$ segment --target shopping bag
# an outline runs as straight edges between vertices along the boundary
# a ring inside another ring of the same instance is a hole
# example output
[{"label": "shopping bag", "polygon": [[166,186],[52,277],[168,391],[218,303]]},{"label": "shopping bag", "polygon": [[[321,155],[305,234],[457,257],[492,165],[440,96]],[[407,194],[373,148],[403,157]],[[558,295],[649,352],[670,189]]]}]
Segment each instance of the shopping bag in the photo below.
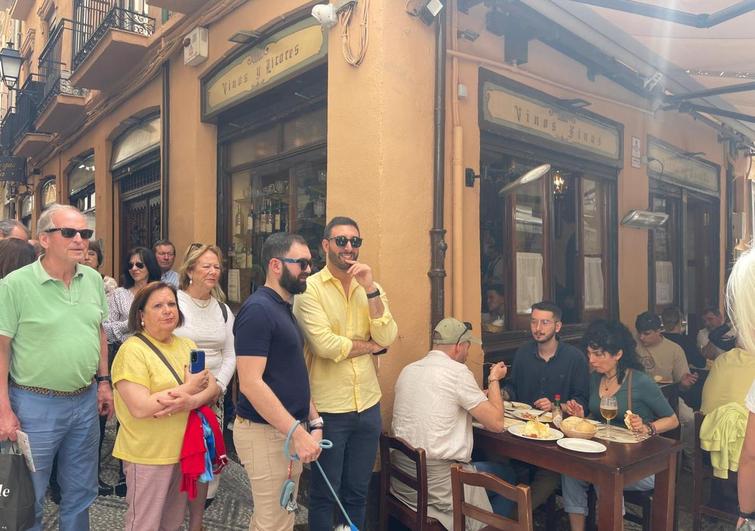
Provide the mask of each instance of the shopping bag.
[{"label": "shopping bag", "polygon": [[17,445],[8,441],[0,442],[0,531],[24,531],[33,526],[35,521],[35,498],[32,480],[25,459]]}]

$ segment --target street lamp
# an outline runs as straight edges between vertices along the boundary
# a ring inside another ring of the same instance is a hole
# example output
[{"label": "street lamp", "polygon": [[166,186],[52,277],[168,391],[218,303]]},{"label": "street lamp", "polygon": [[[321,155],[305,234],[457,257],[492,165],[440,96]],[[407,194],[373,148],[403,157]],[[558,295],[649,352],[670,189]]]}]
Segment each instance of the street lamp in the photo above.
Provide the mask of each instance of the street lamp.
[{"label": "street lamp", "polygon": [[19,79],[21,66],[24,60],[19,51],[13,48],[13,43],[8,41],[7,47],[0,50],[0,71],[2,74],[2,80],[9,89],[14,89]]}]

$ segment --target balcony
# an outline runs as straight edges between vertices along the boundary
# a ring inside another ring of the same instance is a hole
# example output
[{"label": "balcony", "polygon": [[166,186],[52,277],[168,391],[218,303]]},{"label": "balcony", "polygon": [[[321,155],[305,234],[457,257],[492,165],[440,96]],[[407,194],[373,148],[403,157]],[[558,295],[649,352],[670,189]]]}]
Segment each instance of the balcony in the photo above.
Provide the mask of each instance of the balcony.
[{"label": "balcony", "polygon": [[202,6],[211,4],[211,2],[207,0],[150,0],[149,5],[153,7],[163,8],[172,11],[184,14],[189,14],[194,12]]},{"label": "balcony", "polygon": [[10,14],[10,18],[12,19],[24,21],[27,17],[31,11],[34,5],[34,0],[15,0],[11,8]]},{"label": "balcony", "polygon": [[18,94],[16,104],[16,110],[11,134],[12,152],[14,156],[25,157],[35,157],[47,146],[52,138],[51,134],[38,131],[34,126],[43,92],[44,85],[39,76],[33,74],[28,77]]},{"label": "balcony", "polygon": [[[73,71],[69,81],[73,86],[106,91],[111,90],[135,67],[144,56],[155,27],[155,20],[143,14],[118,7],[100,0],[77,0],[75,10],[77,17],[73,22]],[[99,8],[104,4],[107,10]]]},{"label": "balcony", "polygon": [[7,111],[0,124],[0,148],[2,148],[4,152],[10,152],[13,146],[13,139],[15,135],[15,108],[11,107]]},{"label": "balcony", "polygon": [[54,30],[40,57],[39,64],[40,73],[43,84],[42,93],[35,124],[37,129],[53,133],[62,132],[76,126],[83,120],[85,113],[85,101],[88,90],[76,88],[69,82],[70,72],[65,63],[61,61],[64,31],[70,29],[72,21],[62,20]]}]

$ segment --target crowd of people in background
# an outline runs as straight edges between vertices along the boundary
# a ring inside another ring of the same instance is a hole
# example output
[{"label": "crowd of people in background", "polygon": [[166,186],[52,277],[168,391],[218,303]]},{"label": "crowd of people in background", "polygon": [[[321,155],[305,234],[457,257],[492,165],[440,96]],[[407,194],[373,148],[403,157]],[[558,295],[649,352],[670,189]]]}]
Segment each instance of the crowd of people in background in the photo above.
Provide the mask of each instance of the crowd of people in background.
[{"label": "crowd of people in background", "polygon": [[[180,529],[188,511],[190,531],[201,531],[204,513],[218,491],[219,475],[200,479],[193,488],[186,478],[187,428],[197,410],[208,411],[212,418],[202,429],[231,427],[237,455],[250,479],[254,509],[250,529],[292,530],[300,477],[305,463],[319,462],[310,477],[308,510],[310,530],[330,531],[335,523],[364,526],[368,492],[383,422],[376,366],[399,334],[385,290],[359,256],[364,240],[355,219],[335,216],[325,227],[321,243],[327,266],[313,274],[311,251],[303,237],[280,232],[267,238],[261,251],[267,279],[233,314],[220,287],[224,255],[212,243],[191,243],[176,269],[176,246],[166,239],[124,254],[121,283],[101,273],[103,248],[76,207],[52,205],[40,217],[34,242],[21,222],[0,220],[0,440],[15,440],[17,429],[29,435],[36,468],[32,475],[36,501],[36,529],[41,529],[42,510],[49,485],[58,490],[61,530],[89,529],[88,509],[98,495],[126,496],[126,529]],[[735,432],[740,449],[739,502],[744,519],[755,509],[755,355],[755,255],[747,253],[736,264],[727,289],[732,324],[714,307],[702,312],[704,327],[696,334],[683,334],[683,314],[676,306],[636,316],[633,333],[619,321],[599,320],[589,324],[579,347],[560,340],[563,310],[549,300],[530,307],[530,339],[517,350],[510,369],[502,362],[492,364],[483,391],[466,363],[472,344],[482,344],[470,325],[448,316],[435,326],[428,355],[403,368],[396,383],[391,432],[427,453],[428,513],[450,530],[453,516],[450,464],[461,463],[531,487],[533,509],[545,503],[560,485],[572,530],[585,529],[588,483],[522,462],[472,461],[472,418],[491,431],[503,430],[504,397],[556,415],[598,418],[602,398],[613,397],[630,430],[647,437],[681,428],[687,468],[693,465],[694,411],[699,410],[711,419],[700,440]],[[483,328],[496,333],[504,326],[505,289],[501,284],[487,286]],[[108,485],[100,474],[107,420],[118,419],[112,456],[121,462],[118,484]],[[469,492],[467,501],[505,516],[512,516],[513,503],[478,487]],[[391,488],[407,505],[417,507],[416,493],[396,482]],[[679,391],[678,409],[673,408],[659,387],[671,385]],[[624,487],[628,490],[652,490],[653,475]],[[204,351],[205,366],[194,372],[189,369],[194,351]],[[396,465],[411,474],[413,464],[395,455]],[[239,395],[228,415],[229,403],[235,381]],[[725,423],[738,422],[739,431],[727,428]]]}]

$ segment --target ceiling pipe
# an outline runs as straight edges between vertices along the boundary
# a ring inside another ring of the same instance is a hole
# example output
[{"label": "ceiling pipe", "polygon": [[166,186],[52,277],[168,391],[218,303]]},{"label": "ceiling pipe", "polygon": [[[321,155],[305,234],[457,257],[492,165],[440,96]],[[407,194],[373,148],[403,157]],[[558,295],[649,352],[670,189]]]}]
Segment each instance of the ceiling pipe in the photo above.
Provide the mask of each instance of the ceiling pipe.
[{"label": "ceiling pipe", "polygon": [[710,28],[751,11],[755,10],[755,0],[744,0],[736,4],[729,6],[711,14],[697,14],[653,5],[631,0],[572,0],[576,2],[640,15],[702,29]]},{"label": "ceiling pipe", "polygon": [[698,98],[703,98],[718,95],[744,92],[749,91],[755,91],[755,82],[750,82],[741,84],[727,86],[691,92],[664,96],[664,101],[669,103]]}]

